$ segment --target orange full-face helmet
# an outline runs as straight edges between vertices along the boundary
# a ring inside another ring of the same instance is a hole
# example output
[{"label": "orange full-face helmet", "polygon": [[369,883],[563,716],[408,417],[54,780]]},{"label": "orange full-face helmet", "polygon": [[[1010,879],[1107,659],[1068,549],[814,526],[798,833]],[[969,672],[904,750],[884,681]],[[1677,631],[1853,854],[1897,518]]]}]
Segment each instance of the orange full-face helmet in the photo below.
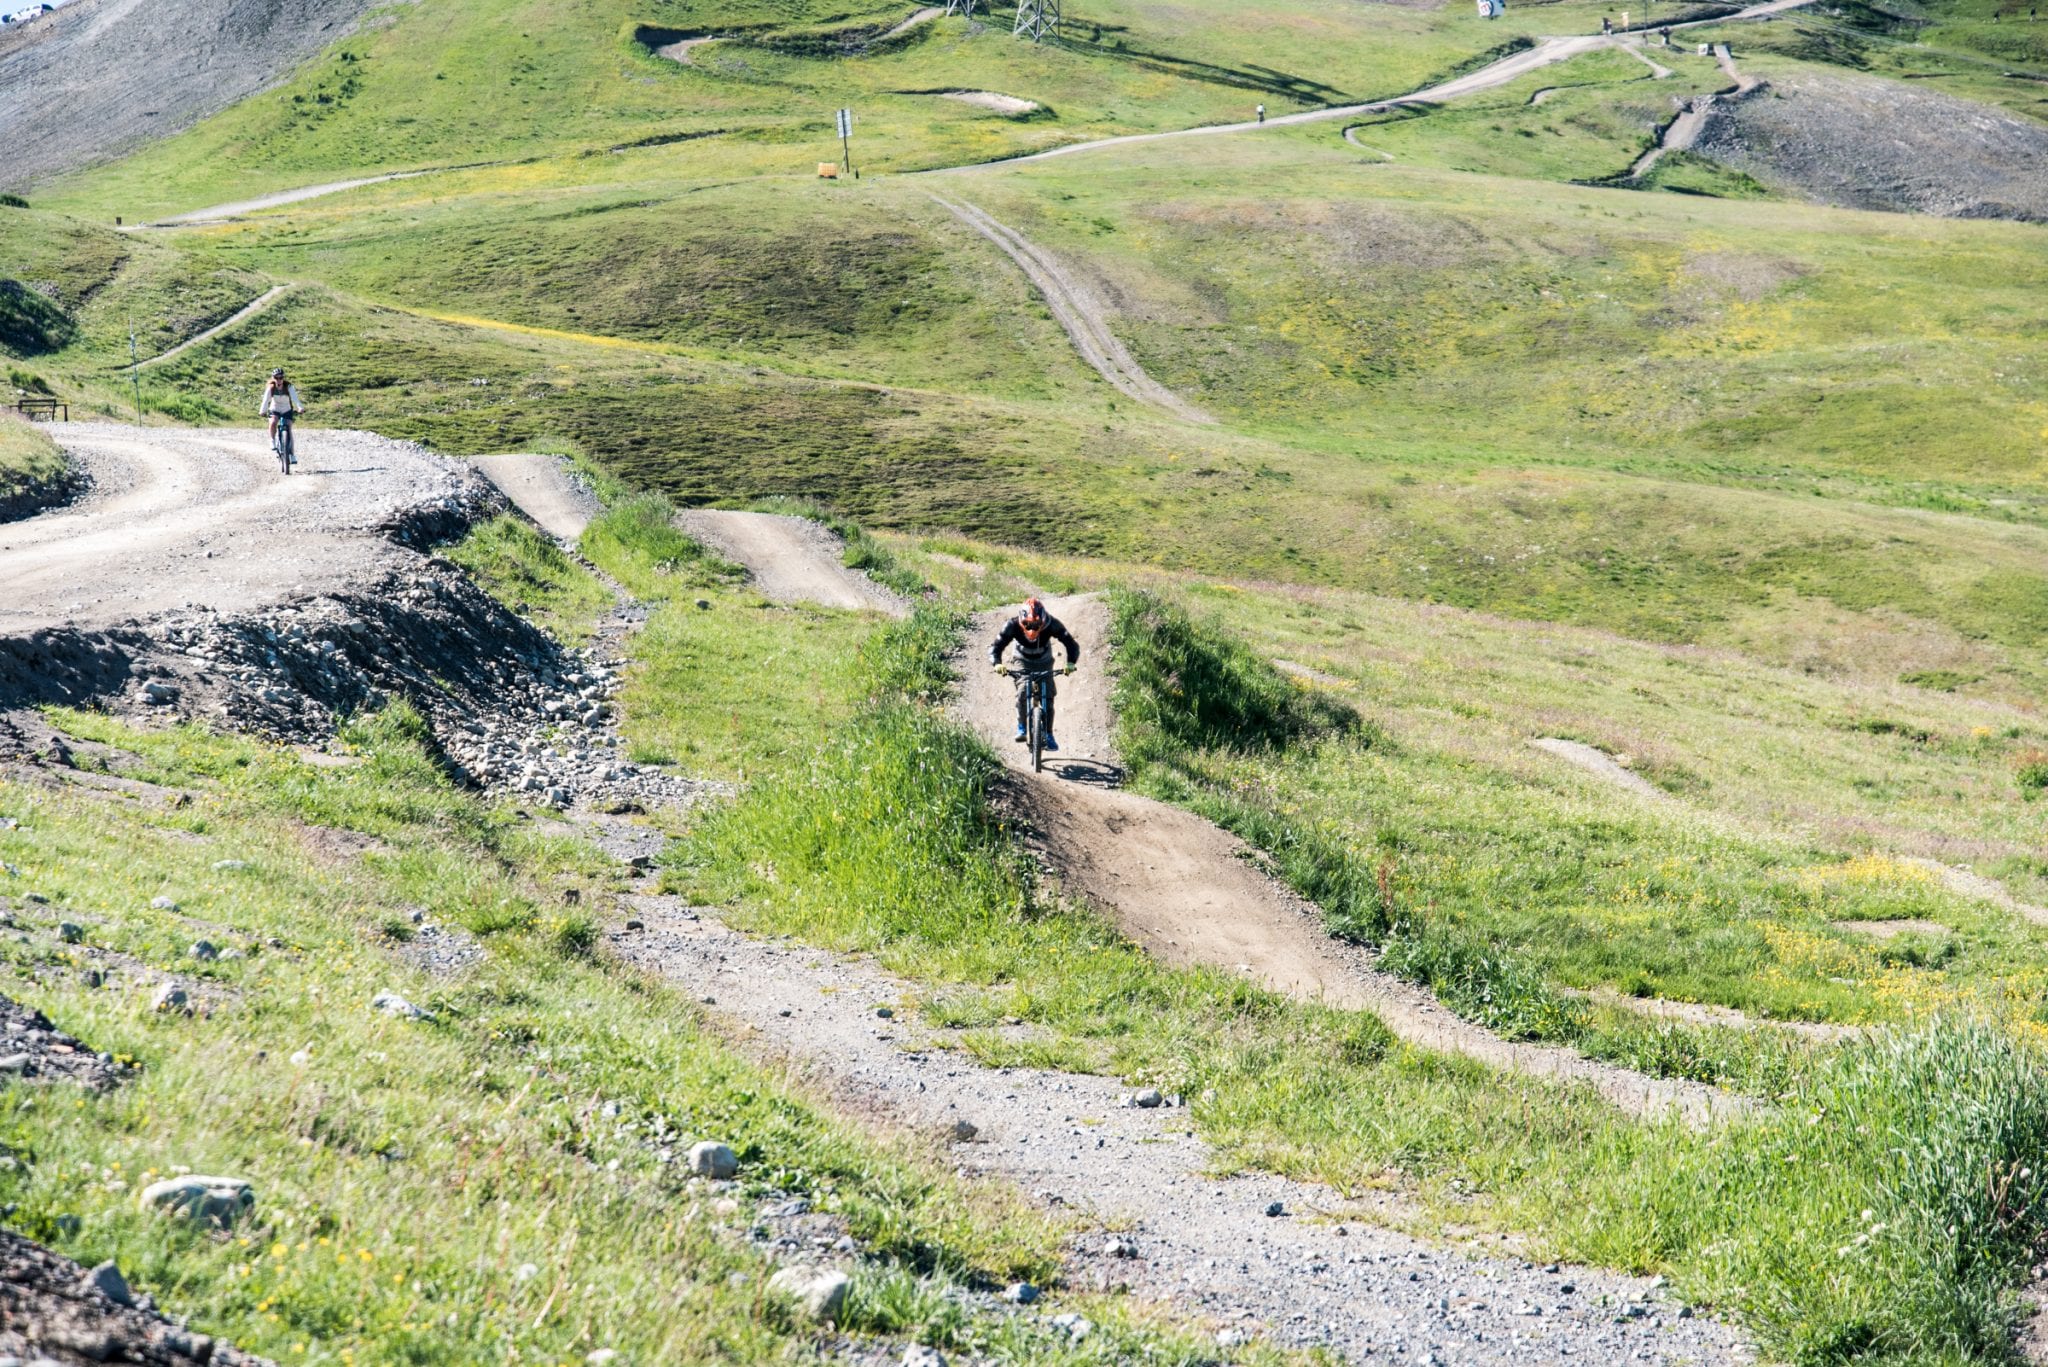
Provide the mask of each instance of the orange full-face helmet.
[{"label": "orange full-face helmet", "polygon": [[1029,598],[1018,618],[1019,629],[1027,642],[1036,644],[1045,631],[1048,619],[1043,603],[1039,598]]}]

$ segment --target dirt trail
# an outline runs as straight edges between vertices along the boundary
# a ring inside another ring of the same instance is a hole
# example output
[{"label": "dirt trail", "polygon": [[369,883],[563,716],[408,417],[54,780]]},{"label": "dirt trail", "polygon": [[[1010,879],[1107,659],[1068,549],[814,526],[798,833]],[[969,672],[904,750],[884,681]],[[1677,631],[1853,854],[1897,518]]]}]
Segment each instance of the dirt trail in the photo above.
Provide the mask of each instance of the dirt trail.
[{"label": "dirt trail", "polygon": [[1961,896],[1989,902],[2034,924],[2048,926],[2048,908],[2028,903],[2016,897],[1999,882],[1969,870],[1923,857],[1908,857],[1903,862],[1928,872],[1948,890]]},{"label": "dirt trail", "polygon": [[692,65],[690,52],[697,47],[721,40],[717,34],[679,40],[654,49],[655,55],[674,61],[682,65]]},{"label": "dirt trail", "polygon": [[1642,777],[1617,762],[1605,752],[1584,743],[1560,738],[1536,738],[1529,743],[1534,747],[1543,750],[1582,768],[1611,784],[1652,802],[1665,803],[1673,801],[1672,797]]},{"label": "dirt trail", "polygon": [[1130,399],[1164,410],[1192,423],[1211,424],[1216,420],[1152,379],[1111,330],[1101,303],[1062,266],[1058,260],[969,202],[932,194],[934,200],[1013,259],[1035,286],[1081,355],[1107,382]]},{"label": "dirt trail", "polygon": [[[1188,1109],[1123,1107],[1117,1080],[1084,1074],[980,1066],[953,1048],[959,1036],[906,1020],[905,1003],[932,997],[935,989],[894,977],[867,961],[751,939],[668,897],[641,896],[625,908],[644,928],[610,934],[613,952],[677,984],[749,1035],[754,1053],[793,1063],[857,1114],[918,1131],[967,1173],[1006,1181],[1092,1226],[1076,1239],[1064,1270],[1064,1286],[1082,1291],[1128,1286],[1132,1295],[1193,1319],[1295,1348],[1322,1348],[1349,1362],[1452,1362],[1482,1367],[1509,1364],[1747,1363],[1754,1356],[1731,1329],[1704,1316],[1679,1318],[1649,1282],[1594,1269],[1531,1266],[1503,1241],[1447,1248],[1381,1227],[1405,1212],[1398,1197],[1370,1194],[1354,1201],[1329,1188],[1261,1173],[1216,1178],[1227,1159],[1193,1135]],[[952,1139],[956,1122],[975,1127],[972,1143]],[[1058,1290],[1045,1314],[1069,1309]],[[1111,1228],[1124,1256],[1110,1253]]]},{"label": "dirt trail", "polygon": [[136,369],[148,368],[177,356],[186,351],[221,336],[268,309],[275,302],[295,286],[292,282],[273,286],[227,319],[181,342],[164,352],[141,361]]},{"label": "dirt trail", "polygon": [[913,28],[943,15],[945,11],[943,6],[926,6],[918,9],[911,15],[881,35],[884,40],[896,37]]},{"label": "dirt trail", "polygon": [[1084,896],[1113,916],[1123,931],[1163,963],[1218,967],[1290,996],[1375,1013],[1397,1036],[1416,1045],[1466,1056],[1523,1075],[1587,1084],[1616,1105],[1636,1113],[1678,1111],[1694,1122],[1742,1108],[1740,1099],[1696,1084],[1650,1078],[1558,1047],[1507,1042],[1446,1010],[1425,990],[1376,969],[1368,952],[1331,938],[1315,908],[1261,873],[1244,843],[1190,812],[1122,790],[1112,747],[1108,685],[1099,652],[1107,638],[1108,612],[1100,600],[1081,598],[1048,603],[1095,655],[1059,687],[1055,731],[1064,749],[1034,775],[1012,738],[1015,722],[1014,685],[987,668],[982,651],[1000,628],[1002,612],[980,618],[963,667],[961,714],[1015,770],[1014,797],[1036,835],[1037,848],[1070,892]]},{"label": "dirt trail", "polygon": [[377,529],[412,508],[454,498],[472,477],[463,463],[366,433],[300,430],[298,473],[281,476],[260,426],[227,430],[150,429],[107,423],[60,424],[50,432],[90,476],[97,492],[71,507],[0,525],[0,633],[13,635],[62,626],[101,628],[188,606],[247,612],[330,588],[371,582],[390,562],[395,544]]},{"label": "dirt trail", "polygon": [[306,186],[246,200],[226,203],[194,210],[136,227],[164,227],[195,226],[220,222],[263,210],[292,204],[369,185],[429,175],[444,170],[465,169],[450,167],[387,173],[348,180]]},{"label": "dirt trail", "polygon": [[528,517],[550,535],[567,544],[576,542],[602,507],[592,491],[572,476],[567,462],[560,457],[541,454],[517,453],[477,457],[474,465]]},{"label": "dirt trail", "polygon": [[1748,94],[1761,83],[1758,78],[1743,75],[1737,70],[1726,43],[1714,45],[1714,53],[1717,63],[1733,83],[1729,88],[1696,96],[1666,127],[1657,144],[1645,152],[1629,169],[1626,177],[1640,180],[1666,153],[1691,150],[1696,145],[1721,96]]},{"label": "dirt trail", "polygon": [[1624,39],[1616,39],[1612,45],[1640,61],[1650,69],[1653,79],[1661,80],[1670,78],[1673,74],[1672,70],[1663,66],[1650,57],[1640,44]]},{"label": "dirt trail", "polygon": [[749,571],[757,588],[765,597],[784,602],[808,602],[841,609],[879,611],[894,616],[906,616],[909,608],[903,600],[862,573],[844,565],[841,541],[820,525],[802,517],[752,512],[700,509],[680,513],[676,524],[685,532]]}]

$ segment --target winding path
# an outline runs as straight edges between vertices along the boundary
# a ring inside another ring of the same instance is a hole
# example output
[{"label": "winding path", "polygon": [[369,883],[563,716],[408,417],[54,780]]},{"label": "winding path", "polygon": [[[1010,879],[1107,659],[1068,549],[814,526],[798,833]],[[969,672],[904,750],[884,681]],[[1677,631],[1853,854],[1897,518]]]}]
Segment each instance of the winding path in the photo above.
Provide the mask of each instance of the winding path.
[{"label": "winding path", "polygon": [[[1036,774],[1013,741],[1015,706],[1013,684],[977,661],[983,640],[994,638],[1004,615],[1000,612],[982,617],[962,668],[961,716],[1011,765],[1016,802],[1036,834],[1035,847],[1070,893],[1080,894],[1112,916],[1122,931],[1163,963],[1219,968],[1291,997],[1372,1013],[1403,1041],[1530,1077],[1588,1085],[1616,1106],[1635,1113],[1678,1113],[1695,1123],[1746,1109],[1745,1099],[1694,1083],[1653,1078],[1555,1046],[1506,1041],[1449,1011],[1429,991],[1378,969],[1370,952],[1331,938],[1317,909],[1264,874],[1243,842],[1193,813],[1125,790],[1113,751],[1108,679],[1098,656],[1059,687],[1055,729],[1064,749]],[[1108,640],[1108,609],[1093,597],[1048,602],[1090,647]]]},{"label": "winding path", "polygon": [[137,226],[162,228],[206,225],[226,221],[262,210],[280,207],[373,184],[418,177],[471,167],[444,167],[387,173],[347,180],[310,185],[246,200],[215,205]]},{"label": "winding path", "polygon": [[292,282],[274,285],[228,318],[161,353],[141,361],[135,369],[147,369],[228,332],[263,312],[295,286]]}]

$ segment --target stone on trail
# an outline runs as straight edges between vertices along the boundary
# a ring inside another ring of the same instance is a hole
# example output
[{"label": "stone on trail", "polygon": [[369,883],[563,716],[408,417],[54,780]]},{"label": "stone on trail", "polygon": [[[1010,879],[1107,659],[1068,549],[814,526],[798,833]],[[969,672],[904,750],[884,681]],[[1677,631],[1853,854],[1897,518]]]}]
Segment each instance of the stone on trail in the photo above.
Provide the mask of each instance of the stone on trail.
[{"label": "stone on trail", "polygon": [[132,1289],[114,1261],[105,1261],[81,1276],[80,1290],[89,1294],[96,1292],[119,1306],[133,1306]]},{"label": "stone on trail", "polygon": [[27,1053],[13,1053],[0,1058],[0,1074],[9,1074],[32,1075],[34,1071],[34,1057]]},{"label": "stone on trail", "polygon": [[690,1170],[697,1175],[719,1180],[730,1179],[737,1173],[738,1161],[733,1150],[724,1144],[706,1140],[693,1145],[687,1154]]},{"label": "stone on trail", "polygon": [[431,1020],[430,1014],[396,993],[386,991],[376,994],[371,1003],[372,1009],[386,1015],[407,1020]]},{"label": "stone on trail", "polygon": [[217,960],[220,956],[220,952],[216,946],[209,941],[202,939],[191,945],[188,952],[195,959],[202,961],[210,961]]},{"label": "stone on trail", "polygon": [[975,1139],[979,1132],[976,1125],[966,1119],[955,1119],[947,1130],[953,1141],[962,1143],[969,1142]]},{"label": "stone on trail", "polygon": [[143,1209],[224,1226],[230,1225],[253,1206],[255,1198],[250,1182],[239,1178],[187,1175],[158,1181],[143,1189],[137,1199]]},{"label": "stone on trail", "polygon": [[158,1012],[189,1009],[190,1000],[188,994],[175,983],[166,982],[160,986],[152,1001],[152,1010]]},{"label": "stone on trail", "polygon": [[1036,1286],[1028,1282],[1019,1282],[1009,1286],[1003,1294],[1003,1298],[1009,1302],[1021,1305],[1031,1304],[1039,1299],[1040,1291]]},{"label": "stone on trail", "polygon": [[160,895],[151,899],[149,906],[154,910],[175,912],[179,910],[179,904],[173,899],[167,896]]},{"label": "stone on trail", "polygon": [[1139,1250],[1135,1241],[1127,1237],[1118,1236],[1112,1238],[1105,1244],[1104,1251],[1108,1257],[1123,1259],[1136,1259],[1139,1255]]},{"label": "stone on trail", "polygon": [[1275,1218],[1285,1216],[1286,1208],[1283,1202],[1273,1201],[1265,1209],[1266,1216]]},{"label": "stone on trail", "polygon": [[1164,1104],[1164,1096],[1155,1088],[1144,1088],[1123,1098],[1122,1104],[1126,1107],[1149,1109],[1158,1108]]},{"label": "stone on trail", "polygon": [[768,1282],[769,1293],[790,1297],[809,1318],[822,1322],[836,1322],[843,1311],[851,1280],[846,1274],[835,1269],[799,1264],[783,1268],[774,1274]]},{"label": "stone on trail", "polygon": [[62,942],[68,944],[77,944],[82,943],[85,937],[85,931],[81,925],[67,921],[59,924],[59,937]]},{"label": "stone on trail", "polygon": [[900,1361],[900,1367],[948,1367],[947,1360],[943,1354],[936,1349],[925,1345],[913,1345],[905,1349]]}]

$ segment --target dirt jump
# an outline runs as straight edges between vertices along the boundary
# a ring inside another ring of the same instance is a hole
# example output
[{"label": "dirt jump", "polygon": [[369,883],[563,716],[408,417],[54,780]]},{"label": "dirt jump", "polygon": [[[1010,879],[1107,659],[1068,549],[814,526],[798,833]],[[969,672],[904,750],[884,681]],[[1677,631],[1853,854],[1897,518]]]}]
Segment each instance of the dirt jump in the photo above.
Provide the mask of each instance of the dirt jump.
[{"label": "dirt jump", "polygon": [[698,508],[678,515],[677,524],[682,531],[748,571],[757,589],[768,598],[782,602],[807,602],[854,611],[877,611],[896,616],[908,615],[908,604],[864,574],[845,565],[841,540],[814,521],[796,516]]},{"label": "dirt jump", "polygon": [[962,664],[961,717],[1011,765],[1010,796],[1034,833],[1035,848],[1069,894],[1083,897],[1111,916],[1122,931],[1163,963],[1217,968],[1291,997],[1375,1013],[1398,1037],[1419,1046],[1463,1055],[1523,1075],[1589,1085],[1614,1104],[1636,1113],[1677,1111],[1695,1122],[1741,1108],[1739,1098],[1696,1084],[1656,1079],[1586,1058],[1568,1049],[1506,1041],[1448,1011],[1427,990],[1376,969],[1369,952],[1330,937],[1314,907],[1262,873],[1245,843],[1192,813],[1124,790],[1113,750],[1109,687],[1102,656],[1110,622],[1103,602],[1088,597],[1048,601],[1048,608],[1074,631],[1087,653],[1079,672],[1059,682],[1055,731],[1062,749],[1036,774],[1013,737],[1016,718],[1014,684],[987,667],[984,649],[1002,627],[1003,611],[978,618]]},{"label": "dirt jump", "polygon": [[474,465],[524,514],[549,535],[564,543],[574,544],[601,510],[601,503],[588,486],[575,479],[565,459],[545,454],[516,453],[478,457]]}]

